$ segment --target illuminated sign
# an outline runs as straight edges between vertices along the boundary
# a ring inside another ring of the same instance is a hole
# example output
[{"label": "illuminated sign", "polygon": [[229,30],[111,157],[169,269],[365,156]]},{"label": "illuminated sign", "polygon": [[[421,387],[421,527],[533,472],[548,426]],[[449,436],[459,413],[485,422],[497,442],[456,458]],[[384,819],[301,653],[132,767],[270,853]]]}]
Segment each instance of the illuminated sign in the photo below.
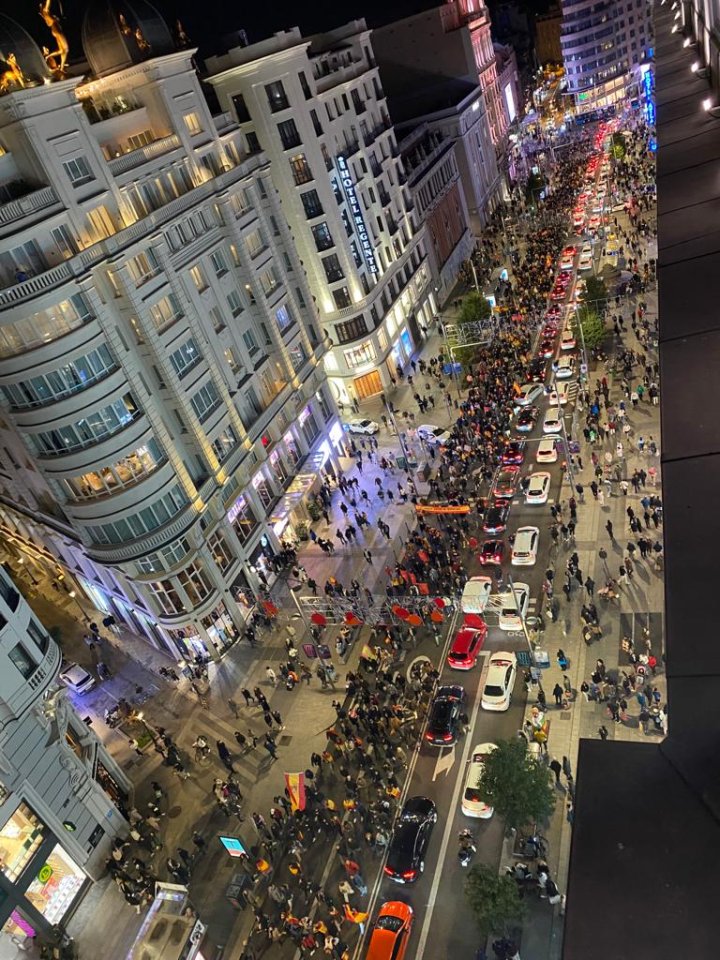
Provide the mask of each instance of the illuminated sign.
[{"label": "illuminated sign", "polygon": [[360,242],[365,260],[369,270],[373,274],[378,274],[378,267],[365,223],[363,214],[356,193],[354,182],[346,159],[343,155],[337,157],[337,163],[343,188],[351,213],[357,235]]},{"label": "illuminated sign", "polygon": [[239,858],[247,855],[245,848],[241,841],[237,837],[229,836],[224,836],[220,835],[219,839],[222,845],[232,858]]}]

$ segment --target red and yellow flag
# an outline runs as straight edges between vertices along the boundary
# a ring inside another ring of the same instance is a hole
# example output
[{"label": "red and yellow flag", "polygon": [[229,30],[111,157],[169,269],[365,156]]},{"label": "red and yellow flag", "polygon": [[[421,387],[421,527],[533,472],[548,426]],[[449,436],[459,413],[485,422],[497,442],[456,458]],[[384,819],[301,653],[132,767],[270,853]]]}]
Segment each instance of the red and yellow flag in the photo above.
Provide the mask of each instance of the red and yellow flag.
[{"label": "red and yellow flag", "polygon": [[305,774],[301,772],[299,773],[285,773],[285,781],[291,805],[292,812],[305,810],[306,805]]},{"label": "red and yellow flag", "polygon": [[344,911],[346,919],[350,921],[359,924],[364,923],[370,914],[354,910],[348,903],[344,903]]}]

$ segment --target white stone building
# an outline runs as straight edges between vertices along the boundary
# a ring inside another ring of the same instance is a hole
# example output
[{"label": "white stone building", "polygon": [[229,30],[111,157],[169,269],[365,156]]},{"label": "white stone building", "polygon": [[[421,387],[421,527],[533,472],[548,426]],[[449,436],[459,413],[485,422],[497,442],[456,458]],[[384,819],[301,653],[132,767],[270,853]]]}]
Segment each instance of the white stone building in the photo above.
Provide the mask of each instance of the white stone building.
[{"label": "white stone building", "polygon": [[91,880],[102,876],[113,838],[126,835],[129,826],[121,810],[132,804],[130,782],[97,737],[68,702],[66,689],[57,685],[61,653],[4,571],[0,569],[0,860],[0,956],[18,956],[13,946],[49,934],[53,925],[60,922]]},{"label": "white stone building", "polygon": [[562,0],[561,48],[563,57],[568,94],[573,97],[576,109],[581,113],[610,106],[632,96],[637,96],[642,70],[652,61],[653,35],[652,14],[653,6],[650,0]]},{"label": "white stone building", "polygon": [[283,532],[304,514],[303,500],[335,459],[343,438],[322,363],[326,347],[308,284],[266,156],[229,113],[212,118],[192,63],[193,50],[180,48],[147,0],[134,0],[123,20],[110,2],[92,0],[85,12],[82,41],[93,79],[51,77],[38,47],[18,25],[0,16],[0,56],[14,52],[25,79],[0,96],[0,528],[9,560],[32,565],[33,575],[80,587],[95,605],[176,656],[219,655],[239,635],[251,593],[265,575]]},{"label": "white stone building", "polygon": [[303,38],[297,27],[250,46],[236,48],[205,63],[223,108],[237,119],[245,136],[271,159],[270,173],[277,190],[326,332],[333,345],[324,362],[336,398],[342,403],[380,393],[415,352],[437,308],[420,227],[412,203],[365,22],[361,20],[321,35]]}]

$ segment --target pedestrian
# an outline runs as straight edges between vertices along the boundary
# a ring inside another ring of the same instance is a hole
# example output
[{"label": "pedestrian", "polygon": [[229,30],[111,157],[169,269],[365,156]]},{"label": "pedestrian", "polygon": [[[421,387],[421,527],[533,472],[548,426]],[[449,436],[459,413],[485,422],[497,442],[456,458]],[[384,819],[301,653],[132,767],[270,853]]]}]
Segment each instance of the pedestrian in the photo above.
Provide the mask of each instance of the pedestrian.
[{"label": "pedestrian", "polygon": [[240,719],[239,709],[238,705],[234,699],[229,698],[227,702],[231,712],[236,719]]},{"label": "pedestrian", "polygon": [[572,696],[572,685],[570,680],[567,674],[563,674],[563,678],[562,680],[564,692],[570,697]]},{"label": "pedestrian", "polygon": [[367,549],[363,551],[363,555],[365,560],[368,564],[372,564],[373,560],[373,556],[371,550]]},{"label": "pedestrian", "polygon": [[555,783],[556,787],[560,787],[560,775],[562,771],[562,767],[560,762],[554,757],[550,762],[548,766],[553,772],[555,776]]},{"label": "pedestrian", "polygon": [[250,706],[254,700],[252,693],[248,689],[244,688],[240,691],[246,703],[246,706]]},{"label": "pedestrian", "polygon": [[584,583],[587,593],[589,599],[592,599],[594,592],[595,583],[593,579],[588,575]]},{"label": "pedestrian", "polygon": [[561,707],[562,703],[563,695],[563,687],[558,683],[556,683],[552,691],[554,696],[557,707]]},{"label": "pedestrian", "polygon": [[264,747],[268,752],[273,760],[277,760],[276,744],[273,738],[268,734],[267,734],[263,743]]},{"label": "pedestrian", "polygon": [[537,702],[544,711],[546,704],[546,697],[542,685],[538,684],[537,698]]},{"label": "pedestrian", "polygon": [[603,725],[601,725],[598,730],[599,738],[604,741],[608,739],[609,734],[607,728]]},{"label": "pedestrian", "polygon": [[216,743],[217,752],[221,761],[229,771],[233,769],[232,757],[228,748],[224,742],[219,739]]},{"label": "pedestrian", "polygon": [[276,686],[277,677],[276,673],[269,664],[266,667],[266,675],[268,679],[272,686]]},{"label": "pedestrian", "polygon": [[606,529],[611,540],[612,541],[614,542],[613,525],[612,523],[609,519],[606,523]]}]

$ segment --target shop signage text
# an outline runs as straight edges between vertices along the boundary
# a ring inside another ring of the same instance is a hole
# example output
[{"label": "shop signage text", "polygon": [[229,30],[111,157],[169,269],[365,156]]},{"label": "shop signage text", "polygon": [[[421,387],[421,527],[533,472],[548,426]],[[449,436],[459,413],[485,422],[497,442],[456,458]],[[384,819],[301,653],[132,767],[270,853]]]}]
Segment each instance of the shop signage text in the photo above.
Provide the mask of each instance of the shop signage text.
[{"label": "shop signage text", "polygon": [[342,184],[352,216],[356,232],[360,241],[364,257],[369,269],[372,274],[378,274],[378,267],[365,223],[364,216],[357,197],[354,182],[346,159],[343,155],[337,157],[337,162]]}]

